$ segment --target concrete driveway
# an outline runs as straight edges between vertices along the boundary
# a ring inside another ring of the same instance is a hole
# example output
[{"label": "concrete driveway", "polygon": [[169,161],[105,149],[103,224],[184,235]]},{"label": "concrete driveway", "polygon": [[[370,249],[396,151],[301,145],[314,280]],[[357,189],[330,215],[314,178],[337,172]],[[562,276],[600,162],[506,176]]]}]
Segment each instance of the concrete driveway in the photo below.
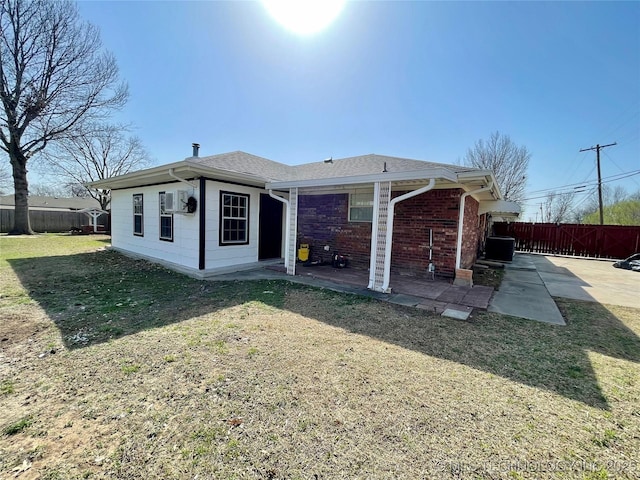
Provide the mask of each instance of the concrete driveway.
[{"label": "concrete driveway", "polygon": [[608,261],[589,259],[559,257],[532,254],[527,255],[533,263],[551,296],[582,300],[615,305],[631,307],[640,309],[640,272],[636,272],[614,268],[613,261]]}]

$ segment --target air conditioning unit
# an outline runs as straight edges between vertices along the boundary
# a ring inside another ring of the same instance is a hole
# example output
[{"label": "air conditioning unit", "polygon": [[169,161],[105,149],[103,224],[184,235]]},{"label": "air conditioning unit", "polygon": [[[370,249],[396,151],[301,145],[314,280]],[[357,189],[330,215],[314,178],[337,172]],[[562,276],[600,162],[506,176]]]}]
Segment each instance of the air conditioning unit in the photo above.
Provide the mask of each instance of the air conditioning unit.
[{"label": "air conditioning unit", "polygon": [[176,200],[176,208],[175,213],[183,214],[184,213],[188,213],[187,207],[187,203],[189,198],[189,192],[185,190],[178,190]]},{"label": "air conditioning unit", "polygon": [[183,214],[193,214],[197,207],[197,200],[185,190],[173,191],[165,192],[165,206],[164,210],[166,213]]}]

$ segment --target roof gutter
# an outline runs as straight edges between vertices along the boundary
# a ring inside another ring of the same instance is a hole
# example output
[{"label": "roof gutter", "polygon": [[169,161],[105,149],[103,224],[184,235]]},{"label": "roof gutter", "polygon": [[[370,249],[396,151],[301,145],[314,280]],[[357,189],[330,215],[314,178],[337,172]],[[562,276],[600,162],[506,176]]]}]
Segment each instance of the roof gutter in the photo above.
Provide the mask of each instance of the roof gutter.
[{"label": "roof gutter", "polygon": [[479,171],[459,172],[458,177],[460,184],[465,180],[482,179],[489,179],[493,184],[491,188],[493,195],[496,199],[502,199],[502,192],[501,192],[493,171],[489,170],[477,170]]},{"label": "roof gutter", "polygon": [[[252,174],[229,171],[206,166],[189,160],[185,160],[159,167],[155,167],[105,179],[89,182],[86,185],[93,188],[103,188],[110,189],[131,188],[142,184],[146,185],[166,182],[170,178],[181,181],[188,181],[178,176],[177,172],[182,175],[203,176],[209,178],[218,178],[226,180],[249,183],[254,186],[262,187],[266,180],[256,175]],[[190,184],[195,189],[194,185]]]},{"label": "roof gutter", "polygon": [[265,187],[268,189],[286,189],[294,187],[304,188],[305,187],[315,187],[345,185],[370,184],[377,182],[414,180],[423,180],[439,178],[447,180],[453,183],[458,183],[458,176],[450,170],[445,168],[438,167],[421,170],[412,171],[390,172],[360,175],[301,180],[268,182]]},{"label": "roof gutter", "polygon": [[392,249],[393,227],[395,205],[398,203],[426,192],[434,188],[435,186],[435,179],[431,178],[426,186],[392,199],[389,204],[387,216],[386,240],[385,249],[384,266],[383,283],[381,288],[382,292],[389,292],[390,274]]},{"label": "roof gutter", "polygon": [[460,270],[462,238],[464,217],[466,197],[489,190],[493,189],[493,180],[490,180],[486,186],[472,191],[466,192],[461,195],[458,224],[457,240],[456,253],[456,259],[455,268]]}]

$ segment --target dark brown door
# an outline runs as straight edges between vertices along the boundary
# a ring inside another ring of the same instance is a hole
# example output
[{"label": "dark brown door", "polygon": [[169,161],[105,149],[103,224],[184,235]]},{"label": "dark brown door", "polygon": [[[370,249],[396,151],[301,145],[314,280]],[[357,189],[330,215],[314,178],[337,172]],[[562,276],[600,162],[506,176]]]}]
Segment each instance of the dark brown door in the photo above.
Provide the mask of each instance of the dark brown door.
[{"label": "dark brown door", "polygon": [[259,260],[277,258],[281,258],[282,246],[283,205],[284,204],[272,198],[267,194],[261,194],[260,199],[259,234]]}]

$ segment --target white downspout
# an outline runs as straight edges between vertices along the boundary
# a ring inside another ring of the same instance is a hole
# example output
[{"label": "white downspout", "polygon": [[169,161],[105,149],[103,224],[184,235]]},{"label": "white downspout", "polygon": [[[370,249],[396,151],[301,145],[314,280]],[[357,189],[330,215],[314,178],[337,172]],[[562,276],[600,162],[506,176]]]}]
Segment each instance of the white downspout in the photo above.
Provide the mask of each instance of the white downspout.
[{"label": "white downspout", "polygon": [[389,204],[387,222],[386,234],[385,257],[383,283],[381,288],[382,292],[388,293],[390,280],[391,257],[392,247],[394,213],[395,204],[426,192],[432,189],[435,185],[435,179],[431,178],[426,186],[392,199]]},{"label": "white downspout", "polygon": [[179,181],[188,185],[194,189],[197,189],[197,186],[193,184],[187,180],[183,178],[179,177],[174,173],[174,169],[170,168],[168,172],[171,177]]},{"label": "white downspout", "polygon": [[290,222],[289,209],[290,205],[289,200],[279,196],[275,195],[271,189],[268,191],[270,197],[283,203],[286,205],[286,210],[285,233],[285,248],[284,259],[285,267],[287,267],[289,259],[289,251],[290,229]]},{"label": "white downspout", "polygon": [[471,195],[483,192],[489,190],[493,187],[493,181],[491,180],[486,186],[476,190],[463,193],[461,196],[458,225],[455,268],[460,269],[461,256],[462,238],[464,217],[465,203],[467,197]]}]

